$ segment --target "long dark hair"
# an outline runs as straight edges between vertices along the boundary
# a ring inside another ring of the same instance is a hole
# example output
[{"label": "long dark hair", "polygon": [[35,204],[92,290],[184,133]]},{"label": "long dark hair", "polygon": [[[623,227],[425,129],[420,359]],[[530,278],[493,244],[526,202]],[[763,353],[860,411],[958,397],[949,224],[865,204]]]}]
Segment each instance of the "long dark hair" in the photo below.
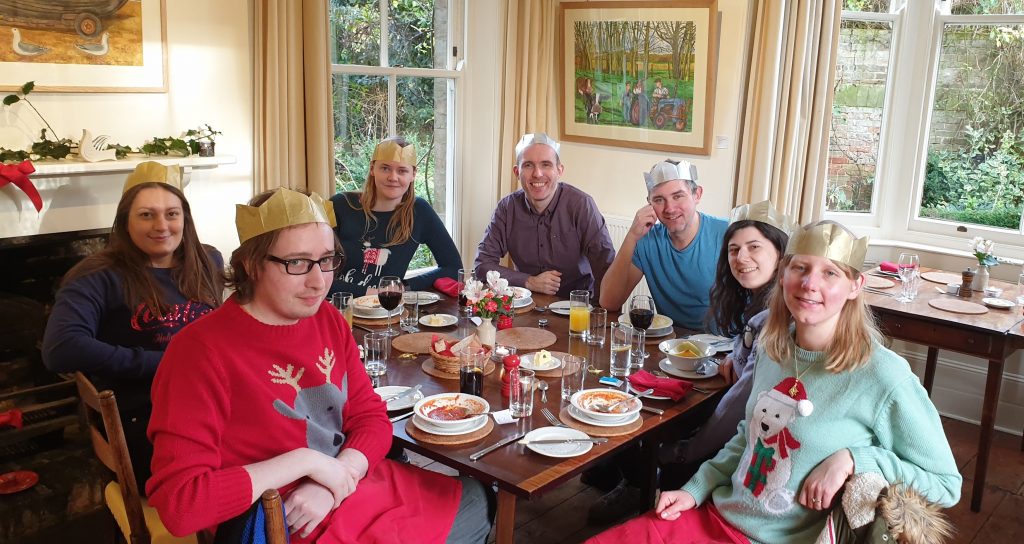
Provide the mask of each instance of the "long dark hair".
[{"label": "long dark hair", "polygon": [[181,242],[174,252],[172,278],[184,298],[214,307],[219,306],[222,300],[223,284],[220,271],[204,246],[200,243],[191,213],[190,205],[182,192],[175,187],[164,183],[148,182],[134,186],[124,193],[119,201],[107,247],[81,261],[65,275],[62,284],[104,269],[113,269],[120,275],[124,283],[124,295],[126,303],[132,308],[144,303],[154,314],[162,317],[170,308],[159,285],[148,271],[151,262],[149,256],[134,244],[128,232],[128,221],[132,205],[140,191],[151,188],[159,188],[177,196],[181,202],[183,213],[183,226]]},{"label": "long dark hair", "polygon": [[755,227],[777,250],[780,263],[789,239],[787,234],[776,228],[763,222],[750,220],[742,220],[730,224],[723,237],[723,243],[717,263],[715,282],[709,293],[710,301],[708,312],[704,318],[707,329],[717,329],[720,334],[731,336],[739,334],[747,321],[766,307],[769,296],[778,278],[777,269],[772,275],[768,283],[755,292],[742,286],[733,275],[729,263],[728,246],[731,239],[739,230],[749,227]]}]

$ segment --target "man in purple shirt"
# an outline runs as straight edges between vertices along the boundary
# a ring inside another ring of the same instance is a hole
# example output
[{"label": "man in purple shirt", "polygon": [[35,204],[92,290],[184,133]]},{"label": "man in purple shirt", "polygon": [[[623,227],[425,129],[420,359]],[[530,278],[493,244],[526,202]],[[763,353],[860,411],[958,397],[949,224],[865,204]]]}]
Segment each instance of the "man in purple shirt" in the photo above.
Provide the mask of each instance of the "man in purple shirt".
[{"label": "man in purple shirt", "polygon": [[[615,253],[603,216],[592,198],[580,190],[559,180],[564,169],[558,154],[560,144],[543,133],[525,134],[516,147],[516,164],[512,169],[523,188],[501,199],[479,245],[474,267],[477,278],[485,278],[487,271],[496,270],[514,286],[521,286],[536,292],[567,297],[572,290],[590,290],[596,299],[602,278],[613,260]],[[510,256],[515,269],[501,266],[498,262],[507,252]]]}]

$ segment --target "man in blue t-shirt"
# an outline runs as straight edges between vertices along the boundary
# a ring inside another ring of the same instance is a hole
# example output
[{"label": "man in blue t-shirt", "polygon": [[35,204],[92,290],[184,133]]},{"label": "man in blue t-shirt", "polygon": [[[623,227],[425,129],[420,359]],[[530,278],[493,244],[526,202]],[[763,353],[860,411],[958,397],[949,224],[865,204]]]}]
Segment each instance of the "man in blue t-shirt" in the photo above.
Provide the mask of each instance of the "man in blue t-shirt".
[{"label": "man in blue t-shirt", "polygon": [[670,317],[675,325],[702,331],[709,302],[709,292],[714,282],[717,262],[728,220],[697,212],[703,189],[698,185],[696,167],[685,161],[665,160],[654,165],[649,173],[645,173],[649,204],[638,210],[630,228],[605,276],[600,296],[601,306],[610,309],[620,309],[641,279],[645,278],[659,313]]}]

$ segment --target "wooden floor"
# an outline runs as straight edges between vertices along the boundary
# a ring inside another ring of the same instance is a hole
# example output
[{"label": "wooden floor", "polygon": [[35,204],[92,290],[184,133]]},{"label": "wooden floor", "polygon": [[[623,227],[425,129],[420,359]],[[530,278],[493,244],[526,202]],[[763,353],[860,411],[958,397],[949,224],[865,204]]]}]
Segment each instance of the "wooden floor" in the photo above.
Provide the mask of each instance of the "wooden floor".
[{"label": "wooden floor", "polygon": [[[979,430],[977,426],[943,417],[945,430],[959,468],[964,477],[961,502],[947,513],[959,532],[951,542],[959,544],[977,543],[982,544],[1018,543],[1024,541],[1024,452],[1020,451],[1021,437],[997,432],[994,441],[985,495],[981,513],[972,513],[969,507]],[[537,500],[518,502],[516,516],[517,524],[515,541],[519,543],[542,544],[570,544],[580,542],[606,528],[586,525],[586,516],[589,506],[600,497],[600,493],[580,483],[578,478]],[[412,454],[414,464],[445,473],[454,474],[449,468]]]}]

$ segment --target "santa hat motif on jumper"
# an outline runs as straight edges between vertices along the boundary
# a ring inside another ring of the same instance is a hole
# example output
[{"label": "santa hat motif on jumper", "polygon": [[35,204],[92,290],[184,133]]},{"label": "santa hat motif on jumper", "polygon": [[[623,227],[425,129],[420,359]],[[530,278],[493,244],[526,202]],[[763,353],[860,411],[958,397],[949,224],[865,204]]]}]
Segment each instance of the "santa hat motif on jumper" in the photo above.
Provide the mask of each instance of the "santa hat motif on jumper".
[{"label": "santa hat motif on jumper", "polygon": [[810,415],[813,411],[813,404],[808,399],[803,383],[798,379],[794,377],[787,377],[767,393],[769,396],[786,404],[795,405],[798,414],[805,417]]}]

